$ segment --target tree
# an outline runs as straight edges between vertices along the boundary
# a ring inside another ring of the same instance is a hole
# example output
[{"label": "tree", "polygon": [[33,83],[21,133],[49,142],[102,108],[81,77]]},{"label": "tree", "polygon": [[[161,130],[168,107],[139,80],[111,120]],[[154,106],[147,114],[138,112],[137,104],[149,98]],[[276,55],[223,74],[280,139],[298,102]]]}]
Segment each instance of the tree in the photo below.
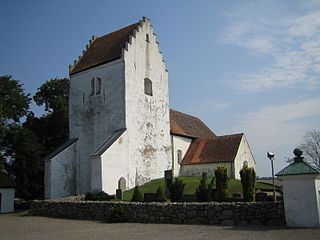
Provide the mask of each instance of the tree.
[{"label": "tree", "polygon": [[66,78],[61,79],[55,78],[56,79],[51,79],[45,82],[43,85],[38,88],[37,92],[33,98],[37,105],[41,106],[44,105],[46,111],[50,113],[53,112],[58,113],[56,112],[61,112],[68,113],[68,109],[69,89],[69,80],[70,79]]},{"label": "tree", "polygon": [[309,131],[308,130],[304,136],[304,139],[303,143],[300,144],[299,148],[301,148],[304,152],[306,159],[311,163],[317,167],[320,168],[320,131],[315,129]]},{"label": "tree", "polygon": [[131,201],[134,202],[143,202],[143,196],[138,186],[135,186],[133,195]]},{"label": "tree", "polygon": [[8,129],[6,135],[4,139],[4,147],[2,152],[7,159],[9,160],[6,168],[9,173],[14,176],[17,187],[16,188],[17,196],[27,200],[43,197],[43,169],[44,169],[42,157],[42,147],[38,140],[37,136],[30,130],[21,126],[16,124],[12,124]]},{"label": "tree", "polygon": [[241,182],[243,191],[243,197],[245,201],[249,201],[249,202],[253,201],[254,191],[254,187],[256,176],[254,168],[250,168],[246,166],[244,166],[240,171]]},{"label": "tree", "polygon": [[29,114],[25,123],[24,122],[24,126],[32,130],[38,137],[44,147],[44,155],[48,154],[64,143],[68,139],[69,129],[69,122],[68,118],[69,106],[68,102],[69,100],[69,79],[66,78],[60,79],[55,78],[47,81],[40,87],[33,98],[37,105],[41,106],[43,105],[47,113],[41,117],[36,117],[32,114]]},{"label": "tree", "polygon": [[174,181],[169,186],[170,196],[171,202],[179,202],[181,199],[183,194],[184,186],[185,188],[185,183],[183,183],[183,181],[177,178],[174,178]]},{"label": "tree", "polygon": [[217,200],[221,202],[226,200],[228,196],[227,187],[228,189],[228,181],[227,172],[227,168],[223,166],[219,166],[215,171],[216,183],[216,190],[217,188],[216,194]]},{"label": "tree", "polygon": [[18,80],[14,80],[11,75],[0,76],[0,169],[4,167],[5,163],[5,156],[4,158],[3,153],[5,146],[2,142],[5,137],[6,132],[10,124],[15,123],[19,123],[21,117],[26,116],[29,110],[29,104],[31,100],[29,94],[25,94],[21,84],[20,84]]},{"label": "tree", "polygon": [[159,185],[159,186],[156,193],[156,201],[158,202],[162,202],[166,201],[166,199],[163,189],[161,185]]},{"label": "tree", "polygon": [[202,202],[207,202],[212,201],[212,191],[214,183],[214,179],[213,177],[209,184],[205,183],[207,182],[207,173],[203,172],[201,177],[200,180],[198,187],[196,189],[196,195],[197,201]]}]

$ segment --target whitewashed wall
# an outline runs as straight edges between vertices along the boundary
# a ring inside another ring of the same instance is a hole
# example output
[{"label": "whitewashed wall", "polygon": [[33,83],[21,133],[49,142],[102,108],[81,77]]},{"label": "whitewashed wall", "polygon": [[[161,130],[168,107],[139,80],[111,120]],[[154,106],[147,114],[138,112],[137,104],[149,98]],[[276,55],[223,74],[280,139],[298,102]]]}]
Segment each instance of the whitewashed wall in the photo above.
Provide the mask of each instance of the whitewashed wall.
[{"label": "whitewashed wall", "polygon": [[320,175],[314,176],[316,175],[298,175],[278,176],[282,181],[284,198],[284,202],[286,218],[286,222],[287,226],[294,227],[320,227],[320,213],[319,202],[320,180]]},{"label": "whitewashed wall", "polygon": [[190,138],[174,135],[172,136],[173,148],[173,166],[174,170],[173,172],[174,176],[181,176],[180,171],[180,163],[178,163],[178,150],[181,150],[182,152],[182,160],[185,155],[192,141],[192,139]]},{"label": "whitewashed wall", "polygon": [[180,176],[189,177],[197,177],[197,176],[201,177],[203,172],[206,172],[208,177],[212,177],[215,176],[215,171],[218,166],[225,166],[227,169],[227,173],[229,178],[231,178],[232,177],[233,165],[232,163],[208,163],[206,164],[199,164],[185,165],[181,165],[180,170]]},{"label": "whitewashed wall", "polygon": [[[79,138],[78,143],[78,174],[77,178],[79,179],[78,186],[78,193],[85,193],[91,191],[91,172],[92,174],[90,155],[111,133],[118,129],[125,128],[125,111],[124,76],[123,72],[124,66],[122,59],[119,59],[70,76],[70,109],[69,113],[70,129],[70,138]],[[91,80],[98,77],[101,78],[101,93],[97,94],[91,95]]]},{"label": "whitewashed wall", "polygon": [[59,198],[77,194],[77,181],[76,177],[77,165],[77,141],[66,148],[61,152],[55,156],[51,159],[45,161],[45,179],[44,177],[45,185],[45,198]]},{"label": "whitewashed wall", "polygon": [[129,182],[129,174],[128,167],[129,169],[128,152],[128,139],[127,132],[125,132],[99,157],[92,157],[92,168],[93,172],[92,177],[92,191],[103,191],[109,194],[115,194],[118,187],[118,180],[123,176],[126,181],[126,183]]},{"label": "whitewashed wall", "polygon": [[[127,50],[124,50],[126,93],[126,126],[128,135],[129,155],[129,180],[128,185],[130,188],[144,183],[153,179],[163,177],[164,170],[171,169],[171,149],[170,134],[169,111],[168,80],[168,75],[156,39],[149,21],[145,20],[139,30],[134,33],[134,37],[131,37],[130,42],[127,46]],[[153,96],[146,95],[144,92],[144,78],[149,78],[152,82]],[[147,33],[149,37],[149,43],[146,39]]]},{"label": "whitewashed wall", "polygon": [[234,163],[234,176],[232,176],[236,179],[241,179],[240,176],[240,171],[243,166],[244,162],[247,161],[248,165],[248,167],[251,167],[255,169],[255,160],[252,154],[250,147],[244,134],[243,135],[243,136],[240,143],[237,154],[236,155]]},{"label": "whitewashed wall", "polygon": [[0,188],[1,200],[0,213],[6,213],[13,212],[14,210],[14,188]]}]

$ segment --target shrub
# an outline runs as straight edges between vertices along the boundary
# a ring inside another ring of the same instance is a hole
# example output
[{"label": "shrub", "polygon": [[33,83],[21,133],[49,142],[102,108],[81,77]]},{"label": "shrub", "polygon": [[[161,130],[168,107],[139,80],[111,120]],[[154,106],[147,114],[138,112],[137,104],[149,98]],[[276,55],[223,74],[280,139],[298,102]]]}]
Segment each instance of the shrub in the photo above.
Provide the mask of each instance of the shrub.
[{"label": "shrub", "polygon": [[132,214],[126,207],[120,206],[116,206],[109,209],[109,222],[127,222],[131,220],[132,218]]},{"label": "shrub", "polygon": [[156,201],[158,202],[162,202],[166,201],[166,198],[162,187],[161,186],[160,184],[159,186],[156,193]]},{"label": "shrub", "polygon": [[240,171],[241,182],[243,191],[243,197],[245,201],[249,201],[249,202],[253,201],[254,193],[254,189],[255,179],[256,177],[255,170],[246,166],[244,166]]},{"label": "shrub", "polygon": [[89,201],[87,200],[92,201],[109,201],[115,198],[114,197],[114,196],[108,194],[102,191],[100,192],[90,192],[85,195],[85,199],[83,200]]},{"label": "shrub", "polygon": [[177,178],[174,178],[174,180],[170,186],[169,187],[170,194],[170,198],[172,202],[177,202],[181,201],[182,195],[183,195],[183,191],[185,186],[185,182],[184,184],[183,181]]},{"label": "shrub", "polygon": [[212,201],[212,195],[214,182],[214,178],[213,177],[211,181],[208,185],[206,184],[207,180],[207,175],[204,171],[201,176],[199,185],[196,189],[196,195],[197,201],[201,202],[205,202]]},{"label": "shrub", "polygon": [[228,196],[227,187],[228,189],[228,181],[227,172],[227,168],[223,166],[219,166],[215,171],[216,183],[216,196],[217,200],[221,202],[226,200]]},{"label": "shrub", "polygon": [[131,201],[134,202],[143,202],[143,196],[138,186],[137,185],[134,189],[134,191]]}]

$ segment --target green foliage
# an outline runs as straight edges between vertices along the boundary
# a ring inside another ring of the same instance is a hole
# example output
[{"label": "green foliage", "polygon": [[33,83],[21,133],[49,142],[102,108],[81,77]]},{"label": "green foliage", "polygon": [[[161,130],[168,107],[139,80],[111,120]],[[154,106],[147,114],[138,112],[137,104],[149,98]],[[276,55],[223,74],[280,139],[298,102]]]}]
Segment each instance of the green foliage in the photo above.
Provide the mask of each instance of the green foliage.
[{"label": "green foliage", "polygon": [[183,194],[184,188],[186,184],[180,179],[178,178],[174,178],[174,180],[171,185],[169,185],[170,196],[171,202],[179,202],[181,199]]},{"label": "green foliage", "polygon": [[159,185],[159,186],[156,193],[156,201],[158,202],[162,202],[166,201],[166,199],[163,189],[161,185]]},{"label": "green foliage", "polygon": [[197,187],[196,192],[195,191],[196,197],[198,202],[207,202],[212,201],[212,192],[214,184],[214,177],[209,184],[205,183],[207,182],[207,175],[204,171],[200,180],[199,186]]},{"label": "green foliage", "polygon": [[11,75],[0,76],[0,123],[5,125],[8,121],[19,122],[19,119],[24,116],[28,113],[30,100],[29,94],[25,94],[21,84],[20,84],[18,80],[14,80]]},{"label": "green foliage", "polygon": [[[0,76],[0,169],[7,168],[7,160],[8,156],[5,156],[7,154],[6,147],[7,149],[6,143],[3,142],[6,135],[9,130],[7,129],[14,123],[19,123],[20,118],[26,116],[29,110],[29,104],[31,100],[29,94],[25,94],[21,84],[20,84],[18,80],[14,80],[9,74],[5,76]],[[11,158],[14,156],[9,156]]]},{"label": "green foliage", "polygon": [[227,168],[223,166],[219,166],[215,171],[216,183],[216,196],[217,200],[221,202],[226,200],[228,196],[228,192],[227,191],[228,187],[228,183]]},{"label": "green foliage", "polygon": [[11,124],[4,139],[4,144],[5,148],[3,149],[2,153],[8,160],[8,164],[6,169],[11,175],[15,176],[16,190],[16,196],[27,200],[43,197],[43,180],[44,170],[42,154],[43,150],[41,145],[36,135],[30,130],[19,125]]},{"label": "green foliage", "polygon": [[133,195],[131,201],[134,202],[143,202],[143,196],[138,186],[135,186]]},{"label": "green foliage", "polygon": [[240,170],[240,174],[243,192],[243,197],[245,201],[253,201],[254,194],[254,190],[256,175],[254,168],[250,168],[245,166]]},{"label": "green foliage", "polygon": [[115,198],[114,197],[114,196],[108,194],[102,191],[100,192],[90,192],[85,195],[85,200],[88,201],[109,201]]},{"label": "green foliage", "polygon": [[40,105],[44,105],[45,109],[45,111],[52,112],[68,112],[68,108],[69,88],[69,79],[65,78],[61,79],[56,78],[46,81],[40,88],[39,87],[37,92],[33,98],[37,105],[42,106]]},{"label": "green foliage", "polygon": [[44,149],[44,156],[50,153],[65,142],[68,138],[69,128],[68,118],[69,118],[68,110],[69,104],[68,105],[69,87],[69,79],[65,78],[63,79],[59,79],[55,78],[45,82],[38,90],[34,97],[33,97],[38,106],[44,105],[47,114],[40,117],[36,117],[32,114],[29,114],[25,123],[24,122],[24,126],[32,130],[39,138]]},{"label": "green foliage", "polygon": [[108,214],[109,216],[109,222],[114,223],[122,222],[126,222],[130,221],[133,217],[133,215],[131,211],[125,207],[123,206],[117,206],[110,208]]}]

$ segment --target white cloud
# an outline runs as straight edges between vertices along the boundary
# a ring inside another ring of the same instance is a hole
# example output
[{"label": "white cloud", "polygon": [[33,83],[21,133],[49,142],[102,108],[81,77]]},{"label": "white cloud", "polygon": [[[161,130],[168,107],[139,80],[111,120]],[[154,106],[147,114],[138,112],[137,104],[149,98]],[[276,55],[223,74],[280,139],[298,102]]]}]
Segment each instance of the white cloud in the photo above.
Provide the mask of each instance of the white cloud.
[{"label": "white cloud", "polygon": [[[306,124],[305,119],[310,117],[319,116],[320,114],[320,97],[315,98],[302,99],[291,102],[287,104],[279,105],[271,105],[262,107],[256,111],[240,115],[234,116],[234,119],[238,119],[234,123],[235,128],[231,130],[238,132],[241,131],[245,133],[252,148],[257,162],[257,167],[259,175],[268,175],[269,163],[266,162],[265,153],[268,151],[275,151],[277,154],[277,170],[279,170],[288,164],[285,161],[285,157],[291,157],[293,148],[295,148],[300,142],[304,133],[312,127]],[[312,126],[316,128],[318,126]]]},{"label": "white cloud", "polygon": [[[228,14],[231,22],[223,38],[224,43],[235,45],[247,49],[252,55],[269,55],[273,59],[272,63],[257,71],[253,72],[239,74],[233,86],[248,91],[261,91],[279,87],[298,86],[303,86],[307,89],[317,89],[320,85],[320,38],[320,10],[316,8],[306,13],[294,16],[286,14],[283,10],[271,16],[262,13],[262,11],[270,11],[275,8],[263,9],[259,3],[255,5],[251,3],[249,10],[232,11],[232,14]],[[247,9],[247,5],[242,8]]]}]

